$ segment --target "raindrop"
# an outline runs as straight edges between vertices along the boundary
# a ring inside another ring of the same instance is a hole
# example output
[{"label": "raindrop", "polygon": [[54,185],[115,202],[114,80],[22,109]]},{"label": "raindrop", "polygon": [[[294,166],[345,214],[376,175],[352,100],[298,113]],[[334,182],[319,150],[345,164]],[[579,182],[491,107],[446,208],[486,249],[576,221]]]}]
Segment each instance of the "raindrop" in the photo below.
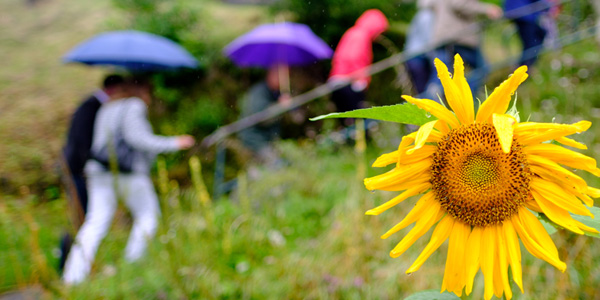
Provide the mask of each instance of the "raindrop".
[{"label": "raindrop", "polygon": [[427,112],[426,111],[425,117],[427,118],[431,118],[431,113]]}]

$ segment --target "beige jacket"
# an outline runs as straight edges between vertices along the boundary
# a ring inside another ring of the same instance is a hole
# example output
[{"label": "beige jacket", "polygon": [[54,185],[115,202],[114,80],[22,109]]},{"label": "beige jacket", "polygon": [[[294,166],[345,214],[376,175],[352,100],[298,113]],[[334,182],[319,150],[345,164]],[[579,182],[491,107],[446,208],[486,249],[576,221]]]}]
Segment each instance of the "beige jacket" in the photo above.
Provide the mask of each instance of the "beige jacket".
[{"label": "beige jacket", "polygon": [[437,45],[441,43],[446,44],[450,42],[460,45],[472,47],[478,47],[480,42],[480,29],[477,20],[479,16],[486,15],[492,4],[483,3],[477,0],[433,0],[431,4],[435,14],[435,22],[432,43]]}]

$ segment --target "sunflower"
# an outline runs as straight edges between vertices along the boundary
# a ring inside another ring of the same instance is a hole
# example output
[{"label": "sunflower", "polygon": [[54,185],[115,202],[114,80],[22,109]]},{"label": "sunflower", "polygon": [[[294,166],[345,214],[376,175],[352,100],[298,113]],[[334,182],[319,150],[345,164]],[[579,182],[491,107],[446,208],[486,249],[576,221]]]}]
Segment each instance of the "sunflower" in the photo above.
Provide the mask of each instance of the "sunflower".
[{"label": "sunflower", "polygon": [[365,179],[366,188],[370,190],[402,191],[397,197],[368,211],[366,215],[377,215],[412,196],[423,195],[404,219],[383,235],[384,239],[415,222],[413,227],[389,254],[393,257],[399,257],[419,238],[434,228],[429,242],[405,273],[409,274],[418,270],[433,252],[449,238],[446,263],[441,292],[447,290],[461,296],[464,290],[467,295],[471,293],[475,274],[481,269],[484,276],[484,299],[490,299],[494,295],[511,299],[512,293],[508,275],[509,265],[514,281],[523,292],[520,248],[519,239],[532,255],[549,263],[564,272],[567,265],[559,258],[557,248],[534,213],[542,213],[558,225],[579,234],[598,231],[572,218],[571,214],[593,216],[584,205],[593,206],[593,198],[600,197],[600,190],[588,186],[585,181],[570,169],[581,169],[599,177],[600,172],[594,159],[565,148],[560,145],[586,150],[586,146],[566,136],[585,131],[592,125],[589,121],[582,121],[572,124],[521,122],[506,112],[515,90],[527,77],[527,66],[520,67],[491,94],[475,113],[473,97],[464,75],[463,60],[456,54],[454,65],[454,77],[440,60],[436,59],[435,64],[450,110],[435,101],[404,96],[405,100],[427,111],[438,119],[420,126],[419,130],[403,137],[397,151],[382,155],[372,165],[379,168],[395,163],[395,168],[386,173]]}]

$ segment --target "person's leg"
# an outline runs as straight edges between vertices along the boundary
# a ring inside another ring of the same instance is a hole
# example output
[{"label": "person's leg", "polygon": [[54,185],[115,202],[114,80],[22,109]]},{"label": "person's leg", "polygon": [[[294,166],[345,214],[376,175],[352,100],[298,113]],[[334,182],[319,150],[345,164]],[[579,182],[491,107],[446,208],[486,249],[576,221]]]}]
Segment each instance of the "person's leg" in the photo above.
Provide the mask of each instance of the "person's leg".
[{"label": "person's leg", "polygon": [[417,94],[424,92],[428,81],[430,77],[430,68],[429,64],[425,55],[420,55],[406,61],[406,66],[414,85]]},{"label": "person's leg", "polygon": [[86,278],[89,273],[97,250],[100,242],[105,236],[110,226],[116,207],[116,199],[114,191],[112,178],[110,174],[101,174],[92,176],[88,179],[88,183],[90,199],[85,221],[77,235],[75,241],[66,261],[63,279],[66,283],[72,284],[81,282]]},{"label": "person's leg", "polygon": [[130,175],[124,175],[120,176],[121,182],[126,183],[122,187],[126,196],[126,204],[130,210],[133,218],[133,225],[125,251],[125,256],[126,260],[132,262],[140,258],[145,252],[147,241],[153,237],[156,231],[160,214],[158,199],[151,180],[148,175],[142,174],[132,174]]},{"label": "person's leg", "polygon": [[76,189],[80,204],[83,211],[84,216],[85,215],[87,211],[88,195],[85,176],[82,174],[73,174],[72,176]]},{"label": "person's leg", "polygon": [[[354,91],[351,85],[348,85],[336,90],[332,94],[332,100],[335,104],[338,112],[343,112],[355,110],[361,108],[364,102],[366,95],[364,91]],[[339,120],[343,126],[349,126],[354,123],[354,119],[348,118],[344,118]]]},{"label": "person's leg", "polygon": [[525,21],[515,20],[515,24],[516,24],[523,47],[523,51],[520,60],[519,65],[526,65],[530,67],[534,64],[537,59],[538,52],[540,52],[542,47],[546,31],[537,24],[533,22],[529,22]]}]

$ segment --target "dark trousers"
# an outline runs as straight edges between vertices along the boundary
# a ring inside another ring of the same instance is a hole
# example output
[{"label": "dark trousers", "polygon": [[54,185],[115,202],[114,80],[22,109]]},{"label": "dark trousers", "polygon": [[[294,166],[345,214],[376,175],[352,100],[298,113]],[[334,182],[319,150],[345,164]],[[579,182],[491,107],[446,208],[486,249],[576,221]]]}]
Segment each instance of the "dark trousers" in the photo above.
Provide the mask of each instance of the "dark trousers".
[{"label": "dark trousers", "polygon": [[[75,186],[79,202],[85,216],[87,210],[88,196],[85,176],[82,174],[72,174],[73,182]],[[60,243],[60,247],[61,255],[59,259],[59,270],[62,271],[64,267],[65,263],[73,241],[73,237],[69,233],[65,233],[62,237]]]},{"label": "dark trousers", "polygon": [[417,95],[425,91],[428,82],[431,76],[433,70],[433,66],[432,61],[428,56],[424,55],[420,55],[407,60],[405,64],[413,82]]},{"label": "dark trousers", "polygon": [[[338,112],[343,112],[355,110],[364,107],[364,102],[366,98],[365,91],[356,91],[352,89],[351,84],[337,90],[333,91],[331,96],[332,100],[335,104]],[[339,120],[343,126],[348,126],[354,124],[354,119],[348,118],[344,118]]]},{"label": "dark trousers", "polygon": [[338,112],[344,112],[353,110],[361,108],[366,96],[364,91],[354,91],[350,85],[346,85],[345,87],[339,89],[332,92],[332,100],[335,104]]},{"label": "dark trousers", "polygon": [[543,42],[546,35],[546,30],[537,24],[538,23],[519,20],[514,20],[518,30],[519,36],[522,42],[523,50],[522,55],[519,62],[520,65],[526,65],[530,67],[535,63],[538,57],[538,53],[542,50]]},{"label": "dark trousers", "polygon": [[84,216],[87,211],[88,195],[87,191],[85,175],[79,174],[77,175],[72,175],[73,181],[75,185],[77,191],[77,195],[82,209],[84,214]]}]

